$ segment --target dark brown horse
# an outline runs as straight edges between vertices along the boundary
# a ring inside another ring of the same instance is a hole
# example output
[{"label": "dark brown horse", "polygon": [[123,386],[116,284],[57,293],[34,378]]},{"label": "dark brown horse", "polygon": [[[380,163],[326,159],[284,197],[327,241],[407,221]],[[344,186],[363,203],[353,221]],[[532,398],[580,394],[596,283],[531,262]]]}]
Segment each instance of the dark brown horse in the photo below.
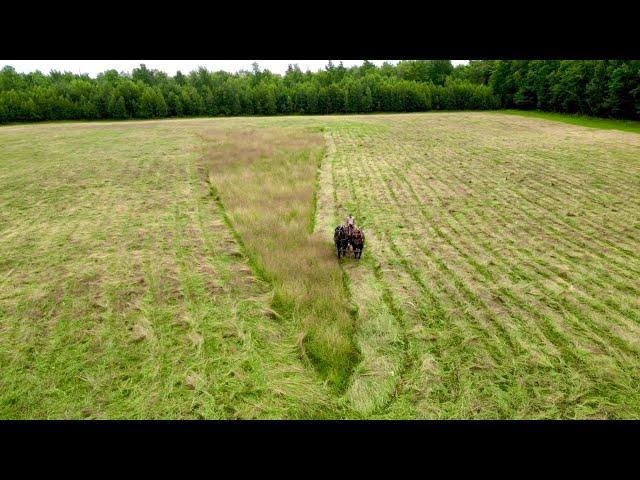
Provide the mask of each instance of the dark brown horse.
[{"label": "dark brown horse", "polygon": [[339,225],[334,232],[334,242],[337,250],[338,258],[344,257],[346,253],[349,243],[349,237],[346,229],[343,225]]},{"label": "dark brown horse", "polygon": [[352,247],[354,254],[354,258],[360,259],[362,253],[363,247],[364,249],[365,238],[364,234],[361,230],[357,228],[353,228],[351,235],[349,237],[349,243]]}]

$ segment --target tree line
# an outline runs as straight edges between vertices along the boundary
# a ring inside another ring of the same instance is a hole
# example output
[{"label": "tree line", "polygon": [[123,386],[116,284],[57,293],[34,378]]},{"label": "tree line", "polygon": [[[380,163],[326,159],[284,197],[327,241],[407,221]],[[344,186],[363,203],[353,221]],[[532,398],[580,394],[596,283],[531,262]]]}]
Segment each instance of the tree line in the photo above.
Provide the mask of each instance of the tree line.
[{"label": "tree line", "polygon": [[556,112],[625,119],[640,119],[640,60],[559,60],[485,61],[471,61],[469,65],[456,68],[455,75],[459,80],[465,80],[476,84],[489,86],[498,97],[502,108],[533,109]]},{"label": "tree line", "polygon": [[111,70],[101,73],[94,79],[84,75],[54,71],[46,75],[40,72],[21,74],[8,65],[0,71],[0,122],[13,122],[76,119],[113,119],[209,116],[391,112],[405,112],[435,110],[490,109],[500,107],[497,98],[488,86],[451,78],[453,67],[450,61],[404,61],[395,66],[387,63],[379,67],[366,60],[362,65],[348,68],[329,62],[325,69],[318,72],[303,71],[296,65],[290,65],[285,75],[275,74],[254,64],[252,70],[232,74],[224,71],[211,72],[201,68],[186,75],[178,71],[174,77],[142,65],[128,74]]},{"label": "tree line", "polygon": [[200,68],[185,75],[178,71],[174,77],[142,65],[129,73],[106,71],[93,78],[68,72],[51,71],[47,76],[41,72],[19,73],[9,65],[0,70],[0,123],[74,119],[116,119],[209,116],[391,112],[409,112],[435,110],[467,110],[509,108],[532,109],[610,117],[636,119],[640,117],[640,61],[507,61],[481,60],[454,67],[449,60],[406,60],[395,65],[385,63],[379,67],[368,61],[349,68],[331,62],[319,72],[302,71],[297,65],[290,65],[285,75],[275,74],[254,64],[252,70],[233,73],[221,71],[213,72]]}]

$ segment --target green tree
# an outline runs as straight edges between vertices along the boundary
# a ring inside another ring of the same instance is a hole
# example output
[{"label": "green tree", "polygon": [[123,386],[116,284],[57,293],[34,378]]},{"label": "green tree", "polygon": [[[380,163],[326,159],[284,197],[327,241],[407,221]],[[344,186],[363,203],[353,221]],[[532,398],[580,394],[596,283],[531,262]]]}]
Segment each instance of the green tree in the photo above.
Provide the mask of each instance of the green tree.
[{"label": "green tree", "polygon": [[124,98],[121,96],[115,96],[115,95],[110,98],[108,108],[108,113],[111,118],[120,119],[128,118],[128,114],[126,108]]}]

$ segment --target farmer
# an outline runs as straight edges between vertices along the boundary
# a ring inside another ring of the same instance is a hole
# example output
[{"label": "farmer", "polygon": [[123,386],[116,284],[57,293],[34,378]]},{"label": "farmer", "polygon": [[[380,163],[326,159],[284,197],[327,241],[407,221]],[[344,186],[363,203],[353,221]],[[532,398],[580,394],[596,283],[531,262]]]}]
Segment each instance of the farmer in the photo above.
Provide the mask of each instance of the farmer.
[{"label": "farmer", "polygon": [[347,218],[346,224],[347,228],[348,235],[351,235],[353,231],[355,228],[355,219],[351,213],[350,213]]}]

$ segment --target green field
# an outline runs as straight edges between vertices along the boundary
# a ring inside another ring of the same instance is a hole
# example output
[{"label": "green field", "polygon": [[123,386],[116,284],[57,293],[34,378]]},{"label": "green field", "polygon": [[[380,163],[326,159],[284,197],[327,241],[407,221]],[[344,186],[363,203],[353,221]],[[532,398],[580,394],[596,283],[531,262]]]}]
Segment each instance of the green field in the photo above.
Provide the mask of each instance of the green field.
[{"label": "green field", "polygon": [[[640,136],[635,132],[537,117],[490,112],[428,113],[418,114],[195,119],[4,126],[0,134],[0,418],[208,418],[536,418],[640,418]],[[362,261],[336,259],[332,241],[333,227],[352,211],[368,236]]]}]

